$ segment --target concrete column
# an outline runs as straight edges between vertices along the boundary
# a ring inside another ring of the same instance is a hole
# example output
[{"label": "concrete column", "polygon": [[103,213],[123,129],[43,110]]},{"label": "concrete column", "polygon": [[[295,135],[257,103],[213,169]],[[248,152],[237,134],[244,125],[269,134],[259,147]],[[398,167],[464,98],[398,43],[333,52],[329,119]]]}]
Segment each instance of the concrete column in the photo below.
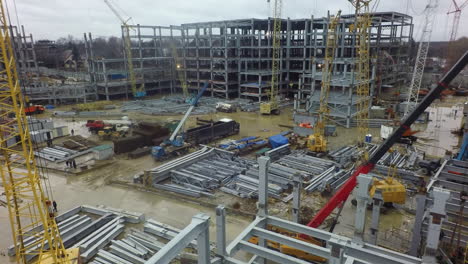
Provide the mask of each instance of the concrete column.
[{"label": "concrete column", "polygon": [[[268,169],[270,161],[270,157],[262,156],[257,159],[259,166],[259,195],[258,208],[257,217],[266,217],[268,214]],[[265,248],[267,244],[265,239],[261,238],[258,243],[258,246]],[[265,264],[265,259],[258,257],[256,261],[259,264]],[[259,226],[265,228],[267,226]]]},{"label": "concrete column", "polygon": [[218,205],[216,209],[216,254],[220,257],[226,256],[226,231],[225,220],[226,216],[225,207],[222,205]]},{"label": "concrete column", "polygon": [[357,177],[358,186],[357,184],[356,193],[357,205],[355,219],[355,223],[354,242],[361,244],[365,243],[364,242],[364,235],[365,225],[367,206],[369,199],[369,191],[370,185],[373,179],[370,175],[362,174]]},{"label": "concrete column", "polygon": [[208,230],[209,224],[209,220],[204,223],[206,226],[206,231],[199,234],[197,238],[197,246],[198,260],[198,264],[203,264],[210,263],[210,253],[209,234]]},{"label": "concrete column", "polygon": [[378,189],[374,194],[373,201],[373,207],[372,216],[371,229],[370,227],[371,234],[369,243],[374,244],[372,245],[377,245],[378,233],[378,232],[380,213],[381,206],[383,205],[383,198],[381,193]]},{"label": "concrete column", "polygon": [[425,252],[423,259],[423,263],[431,263],[433,260],[437,251],[440,239],[440,234],[443,221],[446,216],[446,203],[450,196],[450,192],[441,188],[434,187],[432,192],[433,198],[433,205],[428,213],[430,214],[429,219],[428,233],[427,234]]},{"label": "concrete column", "polygon": [[300,201],[302,186],[302,178],[300,174],[295,174],[293,180],[293,198],[292,217],[292,221],[298,223],[299,223],[299,215],[300,205]]},{"label": "concrete column", "polygon": [[259,166],[259,193],[258,210],[257,215],[264,217],[268,215],[268,181],[268,170],[270,159],[269,157],[262,156],[257,159]]},{"label": "concrete column", "polygon": [[416,203],[417,205],[415,218],[414,222],[414,226],[412,232],[412,238],[410,247],[409,254],[417,257],[421,248],[421,232],[422,224],[426,207],[426,194],[417,194],[416,197]]}]

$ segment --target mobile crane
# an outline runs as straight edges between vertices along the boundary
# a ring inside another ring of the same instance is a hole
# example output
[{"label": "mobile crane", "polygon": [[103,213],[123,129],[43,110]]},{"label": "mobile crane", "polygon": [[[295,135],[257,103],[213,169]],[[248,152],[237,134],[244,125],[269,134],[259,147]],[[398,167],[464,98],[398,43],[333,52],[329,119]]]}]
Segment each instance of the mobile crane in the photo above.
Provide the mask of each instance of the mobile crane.
[{"label": "mobile crane", "polygon": [[[19,82],[16,63],[9,33],[9,23],[4,6],[4,1],[0,1],[0,118],[0,165],[1,183],[4,187],[9,215],[10,226],[15,247],[15,259],[17,263],[27,263],[35,258],[39,264],[60,263],[79,263],[79,249],[65,249],[55,219],[52,194],[45,181],[42,181],[35,160],[25,110],[25,102]],[[13,138],[18,141],[13,144],[7,144]]]},{"label": "mobile crane", "polygon": [[197,96],[190,100],[190,106],[189,108],[172,133],[168,140],[164,141],[160,146],[154,146],[152,149],[152,155],[155,160],[162,160],[174,155],[175,154],[184,152],[188,149],[190,145],[184,141],[183,135],[179,133],[194,109],[197,105],[199,100],[203,95],[203,94],[207,89],[210,82],[206,82],[202,88],[199,92]]},{"label": "mobile crane", "polygon": [[325,124],[328,113],[329,113],[328,100],[332,74],[333,64],[335,53],[336,45],[338,37],[337,30],[338,23],[340,19],[341,11],[338,11],[337,15],[331,18],[328,27],[326,48],[325,52],[324,65],[322,73],[322,80],[320,98],[319,114],[314,129],[314,133],[309,136],[307,143],[309,150],[316,152],[325,152],[327,149],[327,141],[325,137]]}]

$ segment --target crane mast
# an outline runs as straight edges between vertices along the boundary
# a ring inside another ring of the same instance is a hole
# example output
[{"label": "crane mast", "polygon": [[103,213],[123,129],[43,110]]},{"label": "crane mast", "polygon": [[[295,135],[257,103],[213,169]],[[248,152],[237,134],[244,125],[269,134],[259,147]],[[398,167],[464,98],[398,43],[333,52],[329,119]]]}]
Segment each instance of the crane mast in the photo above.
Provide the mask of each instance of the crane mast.
[{"label": "crane mast", "polygon": [[137,88],[136,81],[136,75],[134,70],[132,50],[131,44],[130,31],[130,27],[127,23],[129,19],[125,20],[109,0],[104,0],[104,1],[121,23],[123,36],[124,52],[126,59],[126,65],[128,72],[128,78],[134,98],[138,98],[146,96],[146,92],[144,88],[144,84],[142,84],[140,88]]},{"label": "crane mast", "polygon": [[325,130],[326,120],[330,111],[328,105],[329,93],[331,84],[333,65],[335,55],[338,36],[337,31],[337,27],[340,19],[341,11],[338,11],[337,15],[330,18],[330,21],[328,25],[325,54],[323,66],[320,99],[320,104],[318,114],[318,118],[314,128],[314,134],[309,137],[309,147],[312,151],[321,152],[325,152],[327,148],[327,142],[325,138]]},{"label": "crane mast", "polygon": [[[357,72],[356,80],[357,106],[357,112],[356,116],[358,131],[358,142],[362,142],[368,133],[368,127],[370,92],[370,66],[369,68],[370,61],[369,30],[371,23],[371,15],[369,9],[370,0],[349,0],[355,8],[355,25],[354,25],[357,50],[357,66],[356,64]],[[367,159],[367,155],[364,150],[364,159]]]},{"label": "crane mast", "polygon": [[[16,252],[15,257],[17,263],[26,263],[38,256],[38,263],[68,263],[78,255],[78,251],[74,249],[75,255],[65,249],[56,223],[51,200],[47,197],[37,168],[32,146],[28,125],[28,121],[24,111],[25,105],[24,99],[19,82],[14,54],[9,33],[9,25],[5,11],[3,1],[0,1],[0,68],[0,153],[2,157],[0,161],[0,169],[1,179],[5,192],[10,223]],[[12,137],[18,141],[14,144],[7,144]],[[30,239],[36,242],[30,243],[25,243]]]},{"label": "crane mast", "polygon": [[418,101],[419,97],[419,93],[424,72],[425,64],[430,43],[432,32],[433,25],[435,17],[436,10],[438,6],[439,0],[429,0],[424,12],[425,14],[425,20],[421,37],[418,48],[415,64],[411,81],[408,91],[408,97],[407,102],[404,113],[405,117],[411,110]]},{"label": "crane mast", "polygon": [[280,67],[281,53],[281,22],[282,0],[274,0],[273,16],[274,20],[273,26],[272,39],[272,73],[269,96],[269,101],[265,102],[260,105],[260,112],[264,114],[279,113],[279,108],[277,99],[277,95],[279,90],[279,84],[281,81],[281,71]]}]

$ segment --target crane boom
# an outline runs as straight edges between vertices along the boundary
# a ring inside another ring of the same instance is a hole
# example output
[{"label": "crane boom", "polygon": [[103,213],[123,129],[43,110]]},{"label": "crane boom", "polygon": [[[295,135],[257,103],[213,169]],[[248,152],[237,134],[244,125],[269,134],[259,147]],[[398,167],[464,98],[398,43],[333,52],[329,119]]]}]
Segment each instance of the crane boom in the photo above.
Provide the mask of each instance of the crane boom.
[{"label": "crane boom", "polygon": [[122,17],[113,4],[109,0],[104,0],[105,4],[109,7],[116,17],[118,18],[122,25],[122,29],[125,55],[126,59],[126,65],[128,73],[128,80],[129,80],[133,96],[136,98],[138,98],[146,96],[146,93],[144,89],[144,85],[137,89],[136,80],[136,75],[134,69],[133,62],[133,58],[131,44],[130,31],[130,27],[127,22],[131,19],[129,18],[126,20]]},{"label": "crane boom", "polygon": [[447,88],[450,83],[468,63],[468,50],[458,61],[441,79],[437,84],[437,86],[429,92],[419,104],[415,107],[413,111],[408,114],[397,129],[388,137],[370,157],[369,160],[355,170],[352,175],[319,212],[315,216],[307,225],[307,226],[315,228],[319,227],[327,217],[331,214],[333,210],[345,201],[351,193],[357,184],[357,176],[361,174],[365,174],[369,173],[380,159],[401,137],[409,128],[434,100],[438,98],[443,90]]},{"label": "crane boom", "polygon": [[[46,195],[37,169],[28,126],[28,120],[25,114],[25,103],[19,82],[14,54],[9,33],[9,25],[5,11],[3,1],[0,1],[0,91],[0,156],[0,166],[1,182],[4,187],[15,249],[16,263],[27,263],[37,256],[39,263],[68,263],[80,253],[74,249],[75,255],[71,255],[70,251],[65,250],[55,219],[53,204]],[[11,139],[15,139],[17,143],[11,144]]]},{"label": "crane boom", "polygon": [[[370,63],[369,30],[371,23],[371,15],[369,9],[370,0],[349,0],[355,8],[355,30],[357,53],[357,64],[356,66],[357,70],[356,83],[357,105],[357,112],[356,116],[358,131],[358,142],[362,142],[368,133],[368,124],[370,100],[370,69],[369,65]],[[364,159],[367,159],[367,152],[363,151],[365,156]]]},{"label": "crane boom", "polygon": [[420,41],[419,42],[418,50],[415,64],[411,81],[408,91],[408,95],[407,104],[405,108],[404,115],[406,115],[410,112],[412,108],[412,104],[416,104],[419,99],[419,93],[424,72],[425,65],[430,43],[432,32],[433,25],[435,17],[435,12],[439,2],[439,0],[429,0],[425,10],[425,21]]},{"label": "crane boom", "polygon": [[335,55],[338,36],[337,31],[338,23],[340,19],[341,11],[338,11],[337,15],[333,17],[330,17],[330,21],[327,28],[326,45],[324,61],[323,65],[320,98],[320,102],[317,120],[314,127],[314,133],[308,137],[308,146],[311,151],[320,152],[325,152],[327,149],[327,142],[325,132],[325,128],[326,120],[330,111],[328,105],[329,93],[331,84],[333,64]]},{"label": "crane boom", "polygon": [[198,103],[199,99],[203,96],[203,94],[207,89],[209,85],[209,82],[206,82],[202,88],[199,92],[197,96],[191,101],[191,105],[187,111],[184,116],[178,124],[176,128],[171,135],[169,139],[172,143],[175,140],[181,129],[190,115],[191,113]]}]

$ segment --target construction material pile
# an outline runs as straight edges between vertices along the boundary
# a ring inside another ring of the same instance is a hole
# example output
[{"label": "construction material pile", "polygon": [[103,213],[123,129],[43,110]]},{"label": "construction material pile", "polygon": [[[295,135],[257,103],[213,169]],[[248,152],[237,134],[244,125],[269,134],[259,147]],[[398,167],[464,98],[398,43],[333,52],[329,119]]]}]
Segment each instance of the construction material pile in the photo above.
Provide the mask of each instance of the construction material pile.
[{"label": "construction material pile", "polygon": [[[379,160],[375,166],[373,171],[383,176],[392,175],[398,176],[407,181],[418,182],[420,178],[415,171],[418,169],[418,162],[420,159],[420,155],[413,146],[403,145],[395,151],[388,152]],[[345,146],[330,152],[328,157],[346,167],[350,164],[355,162],[357,158],[361,156],[365,149],[371,156],[377,149],[379,146],[371,143],[366,143],[362,149],[357,146]]]},{"label": "construction material pile", "polygon": [[[156,99],[137,101],[133,101],[125,102],[122,107],[122,112],[136,112],[144,114],[157,115],[175,115],[184,114],[190,106],[186,101],[182,95],[170,95],[160,99]],[[239,108],[243,111],[243,109],[248,109],[254,111],[259,111],[259,104],[252,103],[252,100],[243,99],[223,100],[219,98],[211,97],[202,97],[199,101],[198,106],[193,110],[192,114],[199,115],[207,114],[216,112],[216,104],[221,103],[233,106],[233,108]]]},{"label": "construction material pile", "polygon": [[66,160],[72,159],[85,154],[92,152],[92,149],[82,150],[84,151],[78,151],[59,146],[54,146],[52,147],[48,147],[44,148],[39,151],[34,151],[35,156],[38,157],[51,161],[56,162],[62,162]]}]

